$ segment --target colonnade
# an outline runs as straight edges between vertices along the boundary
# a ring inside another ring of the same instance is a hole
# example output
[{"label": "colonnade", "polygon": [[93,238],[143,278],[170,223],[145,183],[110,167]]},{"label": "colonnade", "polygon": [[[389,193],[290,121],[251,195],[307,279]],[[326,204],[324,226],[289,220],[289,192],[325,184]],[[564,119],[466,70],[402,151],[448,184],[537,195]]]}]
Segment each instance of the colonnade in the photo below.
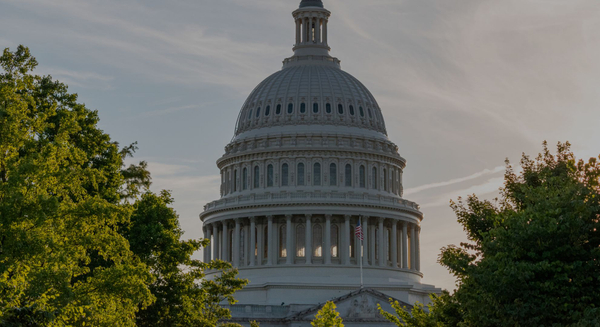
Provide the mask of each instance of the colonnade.
[{"label": "colonnade", "polygon": [[[307,215],[261,216],[230,219],[205,224],[203,228],[205,235],[211,242],[204,252],[204,262],[217,259],[231,262],[236,267],[248,267],[302,264],[340,265],[344,266],[359,265],[362,257],[364,267],[382,267],[420,271],[420,226],[416,223],[392,218],[345,215]],[[364,239],[362,243],[363,255],[361,256],[361,243],[355,232],[360,218]]]},{"label": "colonnade", "polygon": [[309,13],[308,16],[300,17],[296,17],[296,45],[313,44],[328,45],[327,32],[328,18],[317,15],[313,15]]}]

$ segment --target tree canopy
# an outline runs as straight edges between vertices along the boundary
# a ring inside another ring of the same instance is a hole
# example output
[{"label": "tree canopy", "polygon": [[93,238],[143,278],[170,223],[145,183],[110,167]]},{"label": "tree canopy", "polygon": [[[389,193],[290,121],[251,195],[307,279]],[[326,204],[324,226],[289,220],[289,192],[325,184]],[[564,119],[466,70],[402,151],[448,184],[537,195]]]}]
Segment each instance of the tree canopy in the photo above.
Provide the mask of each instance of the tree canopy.
[{"label": "tree canopy", "polygon": [[552,154],[544,142],[544,151],[534,159],[524,155],[520,163],[521,171],[515,170],[508,161],[501,198],[494,201],[482,200],[475,195],[451,204],[470,241],[460,246],[449,246],[443,249],[439,259],[458,279],[458,288],[453,295],[443,295],[435,301],[431,312],[416,322],[405,321],[405,326],[425,326],[417,324],[430,319],[445,326],[600,326],[600,162],[595,157],[585,161],[576,159],[568,143],[558,143],[556,154]]},{"label": "tree canopy", "polygon": [[336,310],[336,306],[332,301],[328,301],[319,311],[315,317],[315,319],[311,322],[311,326],[316,327],[344,327],[342,319],[339,314]]},{"label": "tree canopy", "polygon": [[[68,92],[67,86],[47,76],[38,76],[31,73],[38,63],[25,46],[19,46],[15,53],[6,48],[0,58],[0,219],[0,326],[133,326],[137,324],[148,326],[214,326],[218,320],[230,317],[229,311],[219,306],[220,301],[234,302],[232,294],[246,284],[226,262],[218,261],[203,263],[191,259],[192,253],[207,244],[207,240],[179,241],[182,234],[176,213],[169,206],[173,201],[168,191],[158,195],[148,192],[150,176],[145,163],[127,166],[124,159],[136,150],[135,144],[122,148],[97,126],[99,120],[98,113],[79,103],[77,95]],[[218,272],[214,280],[201,280],[207,268]]]}]

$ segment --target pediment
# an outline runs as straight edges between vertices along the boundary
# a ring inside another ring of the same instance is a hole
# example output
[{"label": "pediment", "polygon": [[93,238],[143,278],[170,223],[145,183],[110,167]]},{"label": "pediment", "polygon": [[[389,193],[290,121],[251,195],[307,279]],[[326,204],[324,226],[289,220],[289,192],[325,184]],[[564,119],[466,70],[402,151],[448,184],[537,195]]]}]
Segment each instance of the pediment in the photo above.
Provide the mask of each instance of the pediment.
[{"label": "pediment", "polygon": [[[378,304],[385,310],[389,312],[393,312],[389,302],[390,297],[378,291],[371,289],[361,289],[332,300],[335,304],[340,315],[345,322],[355,322],[359,321],[372,322],[387,322],[383,316],[379,313]],[[289,321],[312,321],[324,304],[321,304],[300,312],[286,319]],[[413,306],[400,300],[401,306],[405,306],[410,309]],[[391,298],[395,301],[399,301],[398,300]]]}]

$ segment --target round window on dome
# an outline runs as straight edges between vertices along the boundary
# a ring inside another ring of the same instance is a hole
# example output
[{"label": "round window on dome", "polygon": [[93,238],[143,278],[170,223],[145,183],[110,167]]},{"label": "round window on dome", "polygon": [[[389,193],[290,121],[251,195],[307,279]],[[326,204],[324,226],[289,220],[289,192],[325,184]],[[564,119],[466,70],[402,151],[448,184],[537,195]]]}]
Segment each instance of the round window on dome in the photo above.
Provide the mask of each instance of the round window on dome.
[{"label": "round window on dome", "polygon": [[354,108],[351,104],[349,107],[349,109],[350,115],[354,116],[355,113]]},{"label": "round window on dome", "polygon": [[248,114],[248,119],[250,120],[252,117],[252,110],[250,110]]},{"label": "round window on dome", "polygon": [[364,115],[364,111],[363,107],[359,107],[359,112],[361,117],[364,117],[365,113]]},{"label": "round window on dome", "polygon": [[276,115],[282,114],[281,113],[281,108],[282,108],[281,104],[278,104],[276,108],[276,113],[275,111]]},{"label": "round window on dome", "polygon": [[292,114],[293,112],[294,107],[292,103],[291,102],[288,106],[287,112],[289,113],[287,114]]},{"label": "round window on dome", "polygon": [[265,116],[269,116],[270,112],[270,106],[267,106],[265,110]]},{"label": "round window on dome", "polygon": [[332,110],[331,105],[332,104],[328,103],[326,105],[326,113],[331,114]]},{"label": "round window on dome", "polygon": [[339,104],[338,107],[338,112],[339,114],[343,114],[344,113],[344,109],[342,104]]},{"label": "round window on dome", "polygon": [[319,111],[319,107],[318,103],[314,103],[313,106],[313,113],[318,113]]},{"label": "round window on dome", "polygon": [[306,105],[305,103],[301,103],[300,112],[301,113],[305,113],[306,111]]},{"label": "round window on dome", "polygon": [[372,119],[372,112],[370,108],[368,108],[368,114],[370,119]]},{"label": "round window on dome", "polygon": [[261,108],[262,107],[258,107],[256,113],[256,117],[258,118],[260,116]]}]

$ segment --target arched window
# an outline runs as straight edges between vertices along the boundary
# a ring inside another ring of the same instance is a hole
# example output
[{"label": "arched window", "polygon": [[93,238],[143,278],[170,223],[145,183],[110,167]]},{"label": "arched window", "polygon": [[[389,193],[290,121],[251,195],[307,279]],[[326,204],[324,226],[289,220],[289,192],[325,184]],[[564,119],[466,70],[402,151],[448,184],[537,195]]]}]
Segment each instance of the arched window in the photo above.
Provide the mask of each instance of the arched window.
[{"label": "arched window", "polygon": [[258,107],[256,113],[256,117],[258,118],[260,116],[261,108],[262,107]]},{"label": "arched window", "polygon": [[305,232],[306,234],[305,226],[302,224],[296,226],[296,256],[299,257],[305,257],[305,243],[306,237]]},{"label": "arched window", "polygon": [[318,103],[314,103],[313,106],[313,113],[318,113],[319,111],[319,107]]},{"label": "arched window", "polygon": [[350,164],[346,164],[345,169],[345,186],[347,187],[351,187],[352,185],[352,168]]},{"label": "arched window", "polygon": [[281,113],[281,106],[282,108],[281,104],[278,104],[276,107],[276,115],[280,115]]},{"label": "arched window", "polygon": [[279,247],[280,251],[279,255],[282,259],[287,257],[287,233],[286,226],[285,224],[280,227],[279,232]]},{"label": "arched window", "polygon": [[265,116],[269,116],[270,112],[270,106],[267,106],[265,110]]},{"label": "arched window", "polygon": [[256,189],[260,187],[259,183],[260,179],[260,170],[259,166],[255,166],[254,169],[254,186],[252,186]]},{"label": "arched window", "polygon": [[363,107],[359,107],[359,112],[361,117],[364,117],[364,111]]},{"label": "arched window", "polygon": [[293,112],[294,107],[292,103],[291,103],[289,104],[288,105],[288,111],[287,109],[288,114],[292,114]]},{"label": "arched window", "polygon": [[269,237],[268,230],[268,226],[266,226],[264,227],[263,248],[263,257],[264,259],[268,259],[268,255],[269,251],[268,244]]},{"label": "arched window", "polygon": [[297,168],[297,185],[300,186],[304,186],[305,184],[305,167],[304,163],[298,163]]},{"label": "arched window", "polygon": [[355,238],[356,240],[355,230],[356,226],[355,225],[351,225],[349,239],[349,256],[352,258],[356,257],[355,256]]},{"label": "arched window", "polygon": [[387,169],[383,169],[383,185],[384,191],[388,192],[388,178]]},{"label": "arched window", "polygon": [[331,114],[332,110],[331,105],[332,104],[328,103],[326,105],[326,113]]},{"label": "arched window", "polygon": [[313,255],[316,257],[322,257],[323,253],[323,233],[322,228],[320,224],[315,224],[313,227],[313,233],[312,237],[313,243],[312,245],[313,249]]},{"label": "arched window", "polygon": [[359,168],[359,186],[362,188],[366,188],[366,181],[365,166],[363,165],[362,164]]},{"label": "arched window", "polygon": [[349,108],[350,115],[354,116],[355,113],[353,105],[350,105]]},{"label": "arched window", "polygon": [[273,176],[274,172],[273,165],[269,164],[267,167],[267,187],[273,187],[274,183],[274,179]]},{"label": "arched window", "polygon": [[372,187],[373,189],[377,189],[377,180],[378,178],[377,173],[377,169],[378,168],[374,167],[372,169]]},{"label": "arched window", "polygon": [[335,163],[331,163],[330,166],[330,186],[336,186],[337,184],[337,167]]},{"label": "arched window", "polygon": [[242,178],[242,182],[243,190],[246,190],[248,187],[248,179],[247,168],[245,168],[243,169]]},{"label": "arched window", "polygon": [[284,186],[288,186],[289,184],[289,167],[287,163],[285,163],[282,165],[281,178],[281,185]]},{"label": "arched window", "polygon": [[344,113],[344,109],[342,104],[339,104],[338,107],[338,112],[340,115]]},{"label": "arched window", "polygon": [[237,177],[238,173],[237,172],[237,168],[235,171],[234,169],[233,185],[233,190],[234,192],[237,191]]},{"label": "arched window", "polygon": [[316,186],[320,186],[321,184],[321,164],[319,163],[315,163],[313,167],[313,184]]},{"label": "arched window", "polygon": [[250,120],[252,117],[252,110],[249,110],[248,116],[248,120]]},{"label": "arched window", "polygon": [[300,113],[305,113],[306,111],[306,105],[305,103],[301,103],[300,109]]},{"label": "arched window", "polygon": [[332,224],[330,233],[331,247],[330,252],[331,250],[331,257],[334,258],[338,258],[339,256],[339,229],[337,225],[336,224]]}]

